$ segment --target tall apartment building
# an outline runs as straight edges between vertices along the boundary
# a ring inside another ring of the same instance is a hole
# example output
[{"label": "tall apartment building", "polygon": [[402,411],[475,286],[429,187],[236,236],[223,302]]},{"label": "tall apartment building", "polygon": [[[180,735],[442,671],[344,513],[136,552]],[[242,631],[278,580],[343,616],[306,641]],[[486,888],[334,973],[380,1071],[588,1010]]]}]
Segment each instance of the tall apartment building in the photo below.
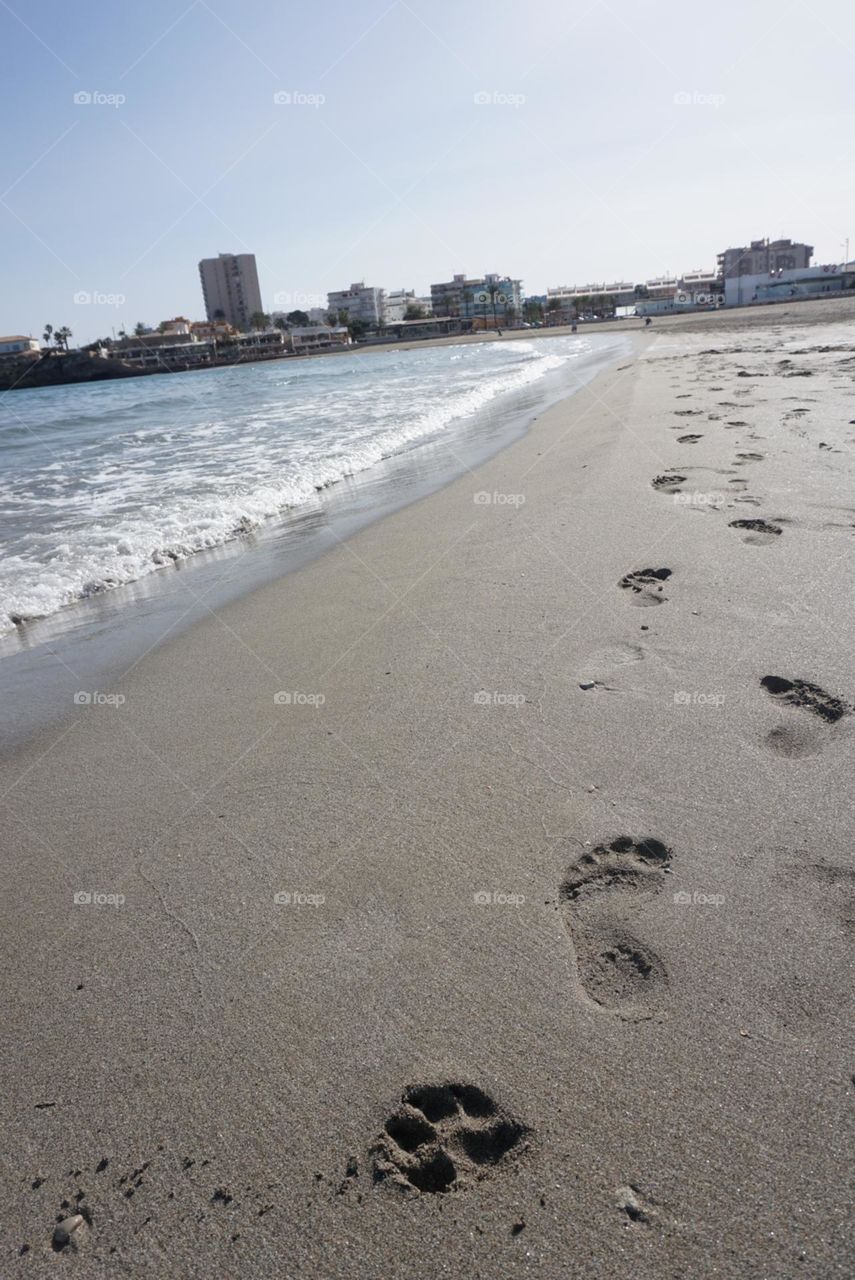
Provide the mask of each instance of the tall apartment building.
[{"label": "tall apartment building", "polygon": [[728,249],[718,255],[718,274],[725,280],[737,277],[776,273],[781,271],[808,268],[813,254],[813,246],[785,239],[773,241],[759,239],[746,246]]},{"label": "tall apartment building", "polygon": [[467,279],[463,274],[455,275],[451,281],[431,285],[432,308],[434,316],[491,320],[494,315],[497,321],[505,320],[509,313],[518,314],[521,306],[521,280],[516,280],[493,273],[480,278]]},{"label": "tall apartment building", "polygon": [[199,271],[207,317],[209,321],[224,320],[242,331],[249,331],[253,314],[263,311],[257,271],[255,254],[221,254],[216,258],[202,259],[199,264]]},{"label": "tall apartment building", "polygon": [[384,319],[385,293],[382,288],[368,287],[362,282],[355,282],[346,290],[329,292],[327,296],[329,312],[338,317],[341,312],[346,313],[349,321],[359,320],[372,327],[381,323]]}]

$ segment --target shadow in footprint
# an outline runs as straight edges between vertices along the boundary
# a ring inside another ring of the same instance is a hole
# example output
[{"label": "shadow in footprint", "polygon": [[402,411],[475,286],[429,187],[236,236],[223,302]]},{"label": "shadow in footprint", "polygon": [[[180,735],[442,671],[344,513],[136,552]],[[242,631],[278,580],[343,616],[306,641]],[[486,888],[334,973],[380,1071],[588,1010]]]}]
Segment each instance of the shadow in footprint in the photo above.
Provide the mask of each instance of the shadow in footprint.
[{"label": "shadow in footprint", "polygon": [[663,492],[670,493],[676,493],[680,492],[680,485],[686,481],[687,477],[684,475],[672,473],[656,476],[651,483],[653,488]]},{"label": "shadow in footprint", "polygon": [[[851,707],[842,700],[830,695],[818,686],[806,681],[789,679],[773,675],[762,677],[761,686],[776,700],[798,709],[809,711],[827,724],[834,724],[850,711]],[[765,746],[776,755],[791,759],[795,759],[818,754],[822,748],[822,731],[795,716],[791,722],[776,726],[765,736]]]},{"label": "shadow in footprint", "polygon": [[744,542],[755,545],[771,544],[783,531],[781,527],[761,519],[746,518],[729,521],[729,527],[746,531],[746,535],[743,539]]},{"label": "shadow in footprint", "polygon": [[842,700],[827,693],[821,687],[800,679],[790,680],[779,676],[767,675],[760,680],[761,686],[772,696],[778,700],[793,706],[809,710],[828,723],[835,723],[851,710],[850,706]]},{"label": "shadow in footprint", "polygon": [[598,1006],[628,1017],[650,1017],[667,982],[667,973],[661,959],[627,929],[626,920],[639,906],[642,900],[660,891],[673,856],[670,849],[657,839],[648,838],[637,841],[623,835],[588,852],[570,868],[560,888],[559,899],[574,946],[579,986],[586,997]]},{"label": "shadow in footprint", "polygon": [[703,438],[703,434],[687,434],[677,437],[677,443],[695,443]]},{"label": "shadow in footprint", "polygon": [[806,727],[800,726],[778,725],[766,735],[765,742],[770,751],[785,758],[794,759],[820,754],[821,744],[819,733]]},{"label": "shadow in footprint", "polygon": [[629,590],[634,594],[633,604],[641,606],[652,606],[664,603],[667,599],[662,593],[661,583],[668,579],[673,573],[669,568],[647,568],[629,573],[620,580],[619,587]]},{"label": "shadow in footprint", "polygon": [[375,1182],[388,1182],[404,1192],[438,1194],[457,1190],[487,1175],[491,1169],[526,1148],[520,1143],[531,1131],[500,1107],[482,1089],[467,1083],[441,1083],[409,1087],[403,1094],[400,1105],[387,1120],[383,1131],[371,1149]]}]

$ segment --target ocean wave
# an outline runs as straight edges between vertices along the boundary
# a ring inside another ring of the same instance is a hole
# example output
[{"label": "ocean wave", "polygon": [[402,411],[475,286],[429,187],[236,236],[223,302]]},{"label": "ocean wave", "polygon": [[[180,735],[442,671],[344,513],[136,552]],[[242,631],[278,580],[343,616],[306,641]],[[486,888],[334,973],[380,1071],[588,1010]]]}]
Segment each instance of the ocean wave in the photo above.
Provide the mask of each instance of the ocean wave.
[{"label": "ocean wave", "polygon": [[82,415],[67,389],[55,389],[51,403],[39,402],[45,428],[64,438],[60,457],[45,455],[34,442],[25,466],[17,458],[7,475],[0,470],[0,524],[7,551],[0,572],[0,630],[52,613],[78,600],[127,584],[178,561],[241,537],[313,498],[317,492],[442,434],[450,425],[481,414],[575,358],[585,344],[555,338],[547,343],[507,342],[394,353],[389,360],[366,353],[356,361],[308,361],[286,382],[268,366],[255,368],[251,386],[243,368],[218,381],[216,418],[209,416],[210,398],[166,393],[162,378],[156,391],[123,404],[121,383],[87,388],[88,397],[103,397],[95,412]]}]

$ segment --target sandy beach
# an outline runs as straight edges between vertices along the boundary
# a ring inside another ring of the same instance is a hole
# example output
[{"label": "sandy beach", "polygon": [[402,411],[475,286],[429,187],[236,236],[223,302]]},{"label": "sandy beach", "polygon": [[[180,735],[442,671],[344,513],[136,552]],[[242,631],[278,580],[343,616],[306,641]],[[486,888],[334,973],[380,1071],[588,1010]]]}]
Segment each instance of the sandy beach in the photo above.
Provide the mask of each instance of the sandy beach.
[{"label": "sandy beach", "polygon": [[[9,872],[3,902],[7,997],[3,1102],[3,1275],[365,1278],[499,1277],[768,1280],[849,1278],[855,1249],[851,1189],[855,1112],[855,866],[852,848],[855,599],[850,584],[855,515],[855,303],[831,302],[627,325],[634,352],[535,421],[526,436],[440,491],[369,526],[316,561],[227,605],[139,656],[123,678],[1,760],[0,785]],[[81,1214],[69,1240],[54,1235],[57,1221]],[[68,669],[66,712],[80,680]]]}]

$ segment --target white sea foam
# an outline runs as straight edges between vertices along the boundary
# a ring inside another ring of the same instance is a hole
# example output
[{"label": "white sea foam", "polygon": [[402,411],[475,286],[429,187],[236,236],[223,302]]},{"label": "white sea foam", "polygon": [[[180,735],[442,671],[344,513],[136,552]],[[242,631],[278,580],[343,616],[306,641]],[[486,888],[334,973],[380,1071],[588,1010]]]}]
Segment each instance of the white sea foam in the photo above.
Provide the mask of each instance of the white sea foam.
[{"label": "white sea foam", "polygon": [[0,572],[0,631],[13,626],[16,620],[47,615],[80,598],[127,583],[193,553],[222,544],[313,498],[318,490],[440,434],[453,423],[474,417],[500,398],[504,401],[585,352],[587,344],[577,338],[492,343],[294,363],[283,377],[283,365],[256,365],[212,372],[19,393],[0,401],[0,537],[5,551]]}]

